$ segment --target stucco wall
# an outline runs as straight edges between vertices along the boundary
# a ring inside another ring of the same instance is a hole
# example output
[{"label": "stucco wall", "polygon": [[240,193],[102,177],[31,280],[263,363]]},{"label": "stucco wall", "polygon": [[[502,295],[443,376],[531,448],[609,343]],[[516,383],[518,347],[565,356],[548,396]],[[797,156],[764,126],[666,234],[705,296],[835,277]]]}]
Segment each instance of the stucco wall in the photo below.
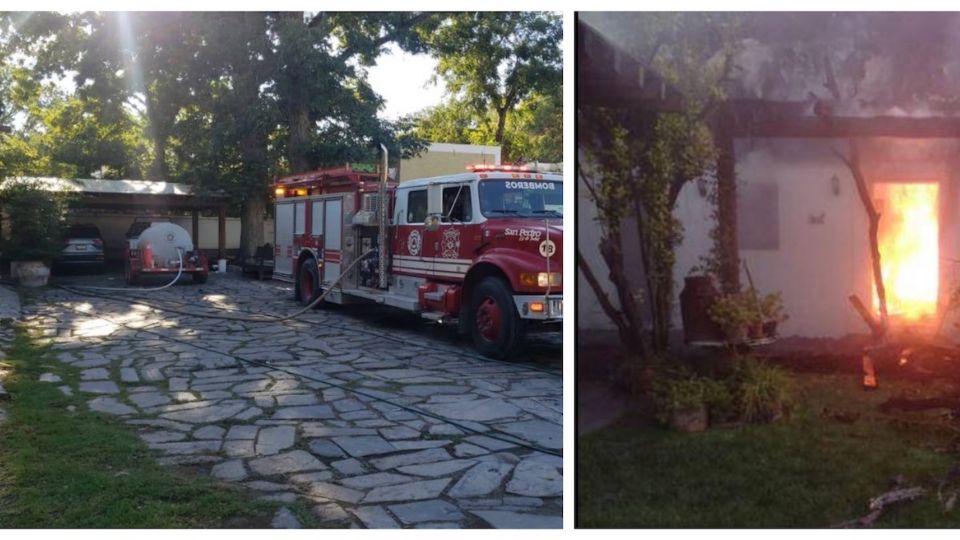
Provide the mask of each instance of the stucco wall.
[{"label": "stucco wall", "polygon": [[[70,214],[70,223],[93,223],[99,228],[103,237],[108,257],[119,257],[122,253],[125,235],[136,216],[117,213],[86,213],[78,211]],[[214,250],[218,247],[218,223],[216,217],[205,217],[201,216],[199,220],[199,248]],[[227,217],[226,222],[226,241],[225,250],[235,250],[239,248],[240,238],[240,218]],[[184,228],[187,232],[192,234],[192,220],[190,216],[164,218]],[[274,219],[264,220],[263,227],[265,242],[274,243]]]},{"label": "stucco wall", "polygon": [[[780,139],[736,140],[736,169],[738,186],[742,195],[751,184],[770,183],[776,186],[778,244],[775,249],[741,249],[741,259],[748,264],[757,288],[764,292],[782,291],[785,308],[790,317],[781,327],[782,336],[835,337],[867,331],[846,297],[854,293],[871,305],[873,287],[868,244],[868,222],[849,170],[836,156],[833,150],[846,151],[846,140]],[[940,182],[940,209],[941,303],[960,276],[960,247],[960,177],[957,156],[960,145],[949,141],[915,141],[880,139],[862,145],[863,170],[868,182],[918,180]],[[676,253],[674,327],[680,328],[679,295],[686,275],[710,250],[711,208],[695,183],[689,183],[680,193],[676,213],[684,228],[684,238]],[[578,247],[601,266],[597,274],[606,281],[606,274],[598,253],[599,232],[592,220],[594,212],[582,189],[578,194]],[[578,276],[578,307],[581,329],[610,327],[582,276]],[[741,204],[740,213],[756,211]],[[741,282],[747,286],[746,273],[741,269]],[[741,226],[751,219],[741,214]],[[632,268],[633,275],[641,276],[639,269]]]},{"label": "stucco wall", "polygon": [[[577,192],[577,250],[586,259],[614,305],[619,306],[614,288],[607,277],[609,272],[600,254],[599,247],[601,235],[596,219],[596,209],[589,197],[582,179],[578,177]],[[580,268],[577,268],[577,319],[578,331],[603,330],[615,330],[615,326],[603,311],[593,291]],[[622,241],[624,249],[625,270],[635,287],[642,283],[643,271],[641,259],[637,247],[637,237],[634,220],[628,218],[622,227]]]},{"label": "stucco wall", "polygon": [[[816,337],[839,337],[849,333],[863,333],[866,329],[846,298],[854,293],[871,305],[873,286],[868,241],[868,221],[849,170],[832,151],[846,152],[846,140],[778,139],[737,140],[737,178],[741,193],[752,183],[770,182],[778,186],[779,248],[771,250],[741,249],[741,258],[749,266],[757,288],[763,291],[782,291],[785,307],[790,319],[781,326],[782,334]],[[942,261],[956,258],[960,226],[956,209],[960,204],[956,160],[957,144],[949,141],[877,139],[862,145],[862,169],[869,185],[879,181],[940,181],[940,253]],[[709,248],[707,236],[711,223],[701,217],[710,214],[707,203],[692,184],[685,187],[681,195],[677,212],[686,229],[684,242],[678,250],[677,282],[679,291],[685,274]],[[957,266],[948,261],[941,264],[941,298],[957,278]],[[747,285],[746,275],[741,269],[742,284]],[[740,204],[740,213],[752,211]],[[674,312],[679,325],[679,311]]]},{"label": "stucco wall", "polygon": [[481,164],[501,164],[501,158],[500,147],[458,144],[434,143],[419,156],[409,159],[402,160],[399,172],[399,182],[410,180],[465,172],[468,165]]}]

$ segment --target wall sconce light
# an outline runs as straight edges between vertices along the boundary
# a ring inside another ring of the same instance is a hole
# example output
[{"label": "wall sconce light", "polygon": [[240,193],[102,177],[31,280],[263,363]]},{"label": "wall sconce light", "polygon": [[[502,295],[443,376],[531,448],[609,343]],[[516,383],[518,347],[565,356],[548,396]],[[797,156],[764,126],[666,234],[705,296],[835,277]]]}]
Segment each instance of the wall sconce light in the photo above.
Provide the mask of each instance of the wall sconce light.
[{"label": "wall sconce light", "polygon": [[833,175],[830,179],[831,192],[835,197],[840,195],[840,180],[837,175]]}]

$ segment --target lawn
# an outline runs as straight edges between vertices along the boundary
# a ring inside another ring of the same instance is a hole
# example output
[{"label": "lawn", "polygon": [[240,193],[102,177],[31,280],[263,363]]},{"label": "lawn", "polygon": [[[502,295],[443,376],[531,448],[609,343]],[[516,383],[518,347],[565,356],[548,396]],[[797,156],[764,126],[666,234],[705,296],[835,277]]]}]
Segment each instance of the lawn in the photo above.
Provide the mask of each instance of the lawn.
[{"label": "lawn", "polygon": [[794,404],[788,418],[772,425],[718,428],[695,434],[673,433],[635,414],[628,414],[615,425],[579,438],[577,448],[577,525],[581,527],[639,527],[662,528],[685,527],[826,527],[866,515],[868,500],[892,488],[900,475],[905,485],[926,487],[927,496],[886,511],[877,525],[888,527],[960,527],[960,508],[945,512],[937,497],[938,484],[956,462],[956,422],[944,410],[882,415],[877,406],[889,397],[903,393],[930,395],[942,392],[944,384],[883,380],[880,390],[865,393],[854,375],[790,374],[795,381]]},{"label": "lawn", "polygon": [[[0,528],[123,528],[269,527],[276,504],[257,501],[247,491],[216,483],[187,469],[177,470],[157,465],[149,451],[132,429],[114,418],[86,411],[82,398],[64,396],[54,384],[37,382],[42,372],[56,372],[66,381],[74,381],[78,374],[55,361],[49,351],[36,345],[23,333],[19,333],[5,361],[14,373],[3,383],[13,399],[0,405],[7,409],[8,421],[0,427]],[[78,408],[72,413],[66,409],[71,404]]]}]

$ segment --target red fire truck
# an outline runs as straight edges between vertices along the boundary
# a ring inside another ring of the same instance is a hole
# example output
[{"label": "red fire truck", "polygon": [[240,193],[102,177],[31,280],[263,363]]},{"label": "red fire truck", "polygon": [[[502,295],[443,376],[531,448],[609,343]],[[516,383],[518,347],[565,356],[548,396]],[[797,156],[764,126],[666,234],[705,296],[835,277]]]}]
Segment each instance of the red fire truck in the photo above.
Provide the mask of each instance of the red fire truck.
[{"label": "red fire truck", "polygon": [[[462,334],[471,334],[477,348],[487,357],[508,358],[529,330],[559,331],[562,318],[562,177],[517,166],[474,166],[464,173],[397,183],[387,179],[386,158],[380,167],[348,165],[287,176],[275,181],[276,209],[275,278],[294,282],[295,298],[306,306],[331,287],[325,300],[337,303],[372,302],[418,313],[427,319],[446,324],[457,323]],[[355,258],[373,250],[369,254],[336,283]]]}]

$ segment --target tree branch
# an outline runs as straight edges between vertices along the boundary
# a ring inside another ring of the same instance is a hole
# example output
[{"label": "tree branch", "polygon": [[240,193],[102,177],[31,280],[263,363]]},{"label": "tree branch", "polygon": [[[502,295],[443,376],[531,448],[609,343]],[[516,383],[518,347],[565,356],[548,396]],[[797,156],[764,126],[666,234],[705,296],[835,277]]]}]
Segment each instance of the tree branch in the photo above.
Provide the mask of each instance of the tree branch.
[{"label": "tree branch", "polygon": [[611,321],[622,331],[627,331],[627,325],[623,318],[623,313],[615,308],[597,278],[589,264],[583,256],[578,246],[577,251],[577,266],[582,270],[583,274],[598,300],[604,312]]},{"label": "tree branch", "polygon": [[[878,234],[880,215],[877,211],[870,196],[865,179],[860,168],[859,150],[856,141],[852,138],[847,141],[850,149],[850,157],[848,158],[834,148],[833,153],[846,165],[853,175],[856,185],[858,194],[867,214],[869,221],[869,239],[871,254],[873,276],[878,299],[881,319],[880,323],[885,332],[888,320],[888,311],[881,264],[881,255],[879,251]],[[883,334],[875,336],[879,340],[883,338]]]},{"label": "tree branch", "polygon": [[[376,49],[394,40],[399,32],[407,30],[416,24],[428,18],[432,14],[427,12],[420,12],[397,26],[392,32],[388,32],[371,43],[370,45],[372,49]],[[337,57],[337,61],[344,62],[352,56],[357,53],[357,48],[352,46],[346,48]]]}]

